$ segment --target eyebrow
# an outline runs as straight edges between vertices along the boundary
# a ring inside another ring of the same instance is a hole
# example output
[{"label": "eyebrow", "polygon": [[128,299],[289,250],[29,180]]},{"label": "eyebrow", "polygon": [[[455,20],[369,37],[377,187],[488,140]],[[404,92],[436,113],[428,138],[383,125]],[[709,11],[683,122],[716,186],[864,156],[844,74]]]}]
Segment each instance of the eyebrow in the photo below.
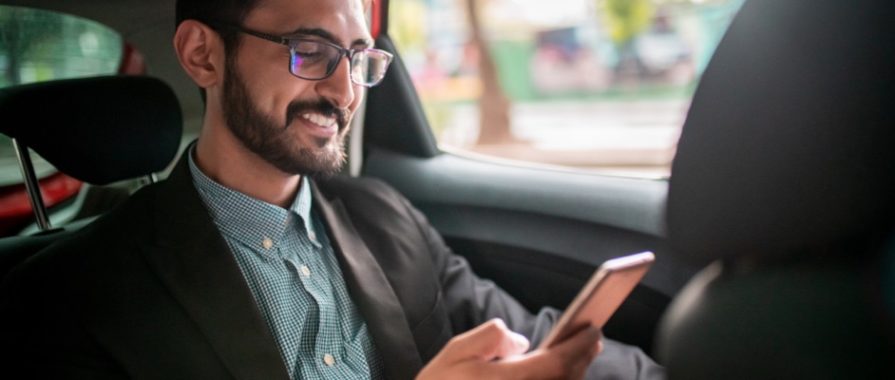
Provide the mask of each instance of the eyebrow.
[{"label": "eyebrow", "polygon": [[[337,45],[342,46],[342,41],[327,30],[316,28],[299,28],[288,34],[288,36],[314,36],[319,37]],[[359,46],[370,47],[374,44],[372,40],[364,38],[359,38],[351,42],[350,46],[355,47]]]}]

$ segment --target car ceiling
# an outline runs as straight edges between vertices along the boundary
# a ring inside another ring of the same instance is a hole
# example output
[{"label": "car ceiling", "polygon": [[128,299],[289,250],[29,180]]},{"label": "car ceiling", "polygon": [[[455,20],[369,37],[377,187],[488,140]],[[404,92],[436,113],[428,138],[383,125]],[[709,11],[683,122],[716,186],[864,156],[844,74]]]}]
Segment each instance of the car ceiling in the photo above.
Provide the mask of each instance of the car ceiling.
[{"label": "car ceiling", "polygon": [[172,47],[172,38],[174,30],[174,18],[175,0],[9,0],[2,3],[9,5],[46,9],[79,16],[97,21],[118,31],[124,39],[144,54],[148,69],[148,74],[163,79],[175,90],[183,107],[186,131],[198,131],[203,107],[197,88],[183,72],[176,59]]}]

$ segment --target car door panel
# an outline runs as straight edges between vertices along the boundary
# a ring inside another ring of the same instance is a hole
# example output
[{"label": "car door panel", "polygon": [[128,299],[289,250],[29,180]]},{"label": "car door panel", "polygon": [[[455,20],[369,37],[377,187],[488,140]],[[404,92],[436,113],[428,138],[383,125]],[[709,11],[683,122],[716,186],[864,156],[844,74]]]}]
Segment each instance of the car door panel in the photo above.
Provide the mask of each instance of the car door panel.
[{"label": "car door panel", "polygon": [[533,311],[542,306],[565,307],[599,264],[610,258],[646,250],[657,253],[657,263],[606,328],[606,334],[647,349],[651,346],[653,329],[670,298],[688,280],[698,267],[678,260],[666,247],[662,235],[662,219],[667,185],[665,181],[631,179],[491,162],[444,153],[427,159],[370,147],[365,161],[364,174],[383,179],[402,192],[425,214],[455,252],[464,256],[480,276],[493,280]]}]

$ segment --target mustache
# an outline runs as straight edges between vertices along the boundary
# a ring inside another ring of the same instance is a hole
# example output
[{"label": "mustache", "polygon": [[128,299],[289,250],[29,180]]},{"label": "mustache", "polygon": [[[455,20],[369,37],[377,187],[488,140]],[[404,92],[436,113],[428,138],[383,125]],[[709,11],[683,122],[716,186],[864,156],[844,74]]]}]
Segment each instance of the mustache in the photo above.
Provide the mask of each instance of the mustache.
[{"label": "mustache", "polygon": [[294,119],[300,117],[305,113],[317,113],[327,117],[332,117],[336,119],[340,131],[347,126],[347,110],[335,106],[330,102],[323,100],[317,101],[298,101],[290,103],[286,110],[286,121],[284,129],[288,129]]}]

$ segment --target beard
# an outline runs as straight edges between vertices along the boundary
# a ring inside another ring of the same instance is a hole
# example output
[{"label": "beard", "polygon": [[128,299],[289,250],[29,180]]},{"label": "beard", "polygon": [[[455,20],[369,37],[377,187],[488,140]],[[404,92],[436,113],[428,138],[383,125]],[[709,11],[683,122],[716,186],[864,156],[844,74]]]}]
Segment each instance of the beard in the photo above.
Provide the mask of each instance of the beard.
[{"label": "beard", "polygon": [[[335,175],[346,161],[344,142],[347,135],[347,113],[322,99],[315,102],[293,102],[287,107],[284,124],[279,124],[271,117],[260,111],[252,101],[245,83],[237,72],[234,64],[228,59],[226,63],[222,103],[228,128],[249,150],[284,173],[310,176],[314,177]],[[336,118],[338,125],[338,133],[331,139],[315,138],[311,146],[302,146],[295,137],[290,135],[289,129],[293,120],[308,112],[315,113]]]}]

